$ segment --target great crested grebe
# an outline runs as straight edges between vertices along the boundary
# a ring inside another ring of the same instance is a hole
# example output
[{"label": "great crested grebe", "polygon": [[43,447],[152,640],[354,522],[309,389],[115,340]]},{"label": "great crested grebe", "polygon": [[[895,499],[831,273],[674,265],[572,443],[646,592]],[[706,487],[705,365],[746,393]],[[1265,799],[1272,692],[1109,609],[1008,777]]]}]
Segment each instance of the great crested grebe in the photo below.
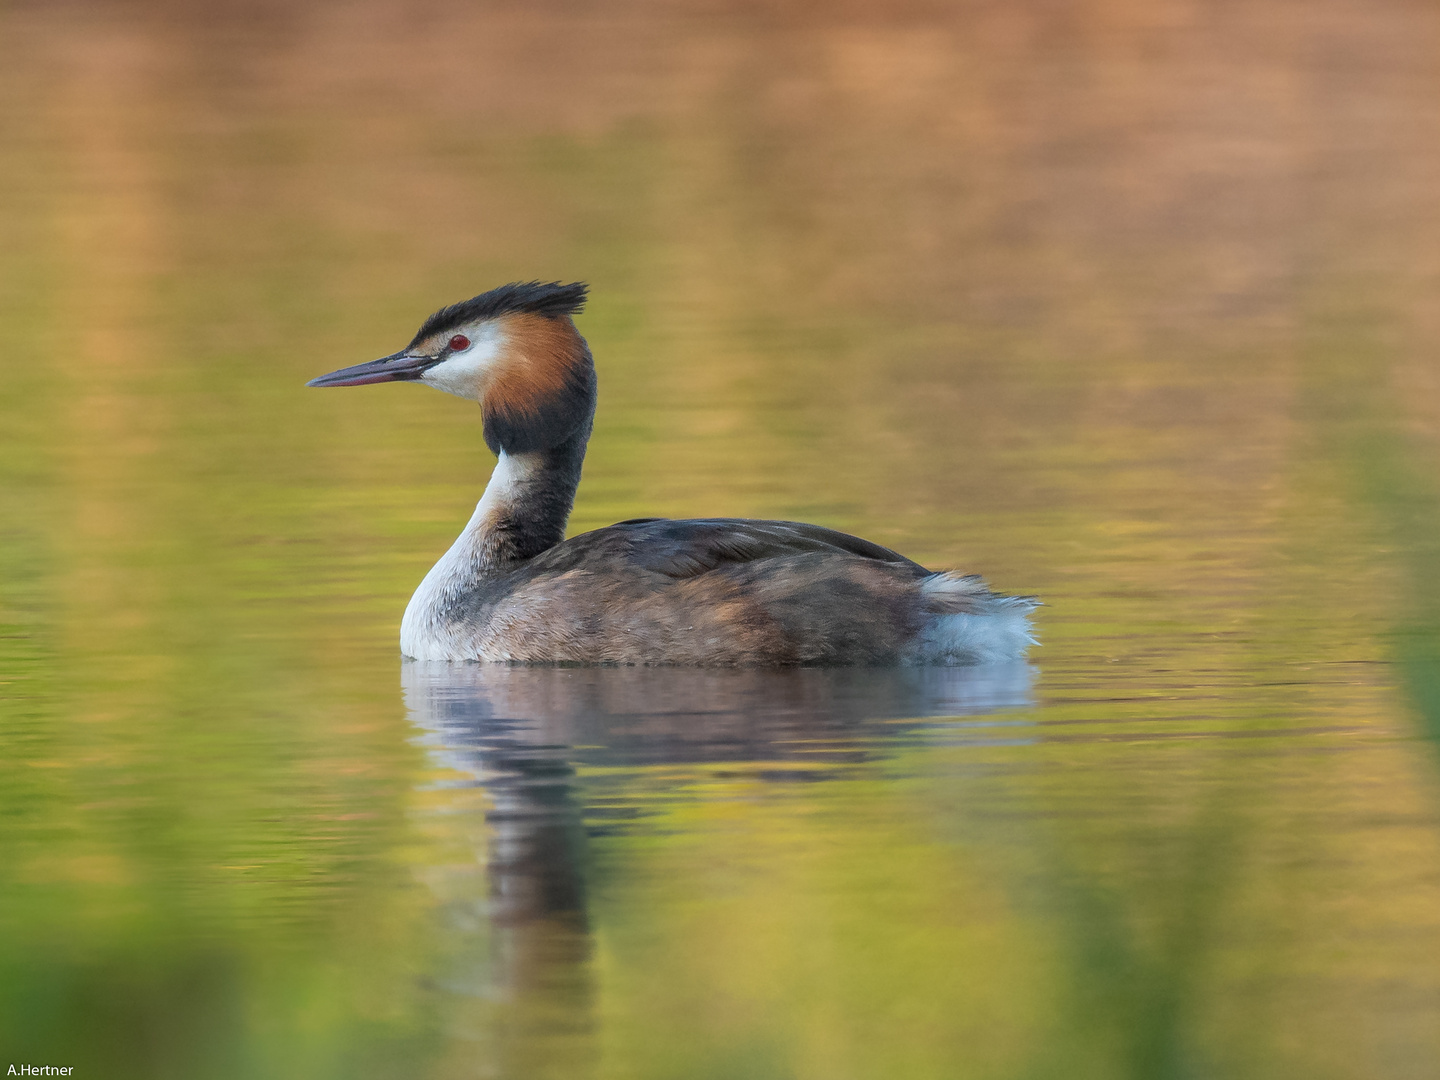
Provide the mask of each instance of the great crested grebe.
[{"label": "great crested grebe", "polygon": [[395,354],[313,378],[308,386],[353,386],[392,381],[419,381],[481,405],[484,440],[499,459],[469,524],[416,590],[402,619],[400,645],[405,656],[422,660],[712,665],[956,664],[1019,659],[1032,642],[1028,617],[1035,599],[995,595],[978,577],[931,571],[878,544],[819,526],[794,522],[736,519],[635,519],[564,539],[596,408],[596,379],[591,352],[572,321],[587,297],[585,283],[511,283],[437,311],[426,320],[408,346]]}]

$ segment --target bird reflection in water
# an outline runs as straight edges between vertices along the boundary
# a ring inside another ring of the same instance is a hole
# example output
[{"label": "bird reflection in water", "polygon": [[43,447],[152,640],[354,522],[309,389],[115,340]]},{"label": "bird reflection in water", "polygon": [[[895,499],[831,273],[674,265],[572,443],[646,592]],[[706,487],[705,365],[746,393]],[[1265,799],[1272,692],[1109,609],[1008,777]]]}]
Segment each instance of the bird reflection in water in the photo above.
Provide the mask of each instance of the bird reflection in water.
[{"label": "bird reflection in water", "polygon": [[744,769],[749,776],[787,780],[845,775],[837,766],[859,766],[905,741],[969,730],[977,721],[936,722],[934,718],[971,716],[1029,705],[1033,669],[1026,662],[973,667],[811,668],[552,667],[415,661],[402,665],[402,683],[409,712],[435,764],[482,788],[485,796],[485,895],[450,896],[446,954],[463,970],[450,970],[442,981],[447,988],[504,1013],[467,1025],[500,1075],[556,1076],[586,1071],[594,990],[589,962],[592,931],[587,889],[592,844],[643,819],[642,806],[654,806],[655,778],[645,776],[647,767],[697,765]]}]

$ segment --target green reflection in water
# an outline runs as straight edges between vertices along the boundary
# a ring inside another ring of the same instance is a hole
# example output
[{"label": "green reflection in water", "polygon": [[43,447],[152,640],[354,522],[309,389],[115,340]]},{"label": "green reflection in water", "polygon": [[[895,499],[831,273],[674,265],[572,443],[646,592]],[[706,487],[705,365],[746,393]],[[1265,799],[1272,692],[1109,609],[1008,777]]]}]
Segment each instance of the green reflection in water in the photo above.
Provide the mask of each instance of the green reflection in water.
[{"label": "green reflection in water", "polygon": [[1388,321],[1377,311],[1336,315],[1319,321],[1319,331],[1306,353],[1313,370],[1307,403],[1322,450],[1352,478],[1359,510],[1373,520],[1384,547],[1394,554],[1395,567],[1403,582],[1403,598],[1397,606],[1396,625],[1390,635],[1402,681],[1418,711],[1423,730],[1433,739],[1440,738],[1440,591],[1436,571],[1440,566],[1440,495],[1427,468],[1435,447],[1421,434],[1407,429],[1407,417],[1398,402],[1395,348],[1385,341]]},{"label": "green reflection in water", "polygon": [[[0,1047],[15,1060],[70,1064],[93,1076],[1420,1077],[1440,1054],[1435,763],[1416,749],[1401,681],[1434,728],[1434,320],[1434,19],[1415,7],[1326,3],[1196,14],[1178,6],[780,14],[430,7],[424,20],[385,6],[125,15],[88,5],[0,14],[0,710]],[[409,386],[317,396],[305,377],[393,349],[432,307],[507,279],[586,276],[603,399],[575,528],[640,514],[729,513],[814,519],[1047,598],[1034,706],[986,717],[1026,729],[877,723],[831,733],[818,763],[781,738],[705,755],[595,759],[593,743],[559,739],[522,774],[550,800],[535,840],[552,906],[533,919],[491,896],[506,871],[501,788],[460,786],[404,712],[393,638],[406,595],[465,518],[488,468],[473,410]],[[395,78],[397,56],[428,58],[427,78]],[[1400,676],[1384,665],[1400,624]]]}]

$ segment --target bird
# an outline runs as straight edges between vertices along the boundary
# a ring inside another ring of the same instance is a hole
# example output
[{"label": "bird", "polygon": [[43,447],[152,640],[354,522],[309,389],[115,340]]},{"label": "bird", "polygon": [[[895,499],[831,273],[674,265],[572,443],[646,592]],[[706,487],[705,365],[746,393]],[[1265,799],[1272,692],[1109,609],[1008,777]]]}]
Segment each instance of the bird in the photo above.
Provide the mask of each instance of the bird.
[{"label": "bird", "polygon": [[416,381],[479,404],[484,441],[498,459],[469,523],[424,578],[407,605],[400,629],[401,654],[414,660],[619,665],[786,666],[971,664],[1022,660],[1034,641],[1030,620],[1037,598],[997,594],[976,575],[931,570],[881,545],[818,525],[777,520],[636,518],[565,538],[598,401],[593,354],[573,321],[588,299],[586,283],[526,281],[507,284],[433,312],[401,351],[313,378],[309,387],[342,387]]}]

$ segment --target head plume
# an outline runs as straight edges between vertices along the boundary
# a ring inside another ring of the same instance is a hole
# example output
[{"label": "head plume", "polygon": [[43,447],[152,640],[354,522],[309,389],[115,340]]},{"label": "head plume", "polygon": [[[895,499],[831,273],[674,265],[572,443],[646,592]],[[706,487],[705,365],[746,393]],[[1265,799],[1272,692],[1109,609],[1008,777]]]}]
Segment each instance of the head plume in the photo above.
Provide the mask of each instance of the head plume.
[{"label": "head plume", "polygon": [[412,347],[427,339],[478,321],[491,319],[510,314],[530,314],[552,319],[558,319],[576,315],[584,306],[589,286],[582,282],[569,283],[529,281],[509,283],[469,299],[442,308],[427,318],[412,341]]}]

